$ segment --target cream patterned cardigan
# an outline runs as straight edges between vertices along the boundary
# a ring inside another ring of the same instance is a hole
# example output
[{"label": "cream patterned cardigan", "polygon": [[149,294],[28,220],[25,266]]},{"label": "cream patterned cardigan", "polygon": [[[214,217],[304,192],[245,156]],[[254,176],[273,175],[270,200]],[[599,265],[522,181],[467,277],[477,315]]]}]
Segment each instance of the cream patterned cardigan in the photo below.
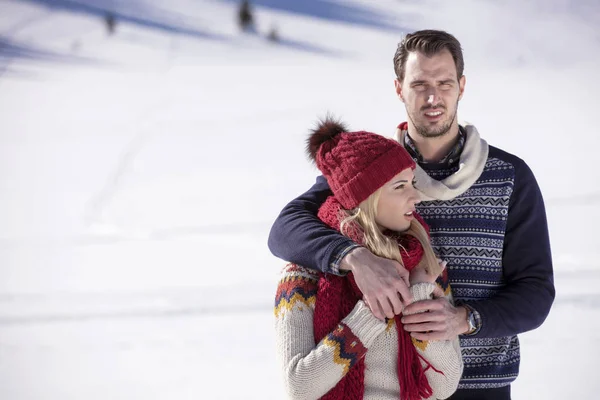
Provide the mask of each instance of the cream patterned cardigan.
[{"label": "cream patterned cardigan", "polygon": [[[320,273],[289,263],[284,269],[278,287],[275,305],[275,317],[276,341],[278,357],[288,395],[292,399],[317,399],[325,394],[339,382],[356,362],[365,357],[365,390],[364,399],[399,399],[400,388],[397,373],[398,341],[393,318],[388,324],[377,319],[361,299],[341,322],[336,329],[315,345],[313,330],[313,316]],[[424,372],[434,393],[431,399],[444,399],[450,396],[456,389],[463,370],[459,339],[448,341],[433,341],[425,342],[413,340],[419,354],[433,366]],[[422,283],[411,286],[411,291],[415,301],[432,298],[435,283]],[[446,287],[445,294],[451,302],[450,288]]]}]

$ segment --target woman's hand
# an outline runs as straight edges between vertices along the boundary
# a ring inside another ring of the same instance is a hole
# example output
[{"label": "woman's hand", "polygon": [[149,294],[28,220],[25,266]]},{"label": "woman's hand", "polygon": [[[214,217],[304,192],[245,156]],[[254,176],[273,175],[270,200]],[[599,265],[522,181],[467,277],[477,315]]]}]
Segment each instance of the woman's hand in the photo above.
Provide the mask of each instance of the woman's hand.
[{"label": "woman's hand", "polygon": [[[424,267],[420,265],[412,270],[409,275],[409,280],[411,286],[418,283],[434,283],[439,275],[435,275],[428,273]],[[447,262],[442,260],[438,259],[442,272],[446,268]]]}]

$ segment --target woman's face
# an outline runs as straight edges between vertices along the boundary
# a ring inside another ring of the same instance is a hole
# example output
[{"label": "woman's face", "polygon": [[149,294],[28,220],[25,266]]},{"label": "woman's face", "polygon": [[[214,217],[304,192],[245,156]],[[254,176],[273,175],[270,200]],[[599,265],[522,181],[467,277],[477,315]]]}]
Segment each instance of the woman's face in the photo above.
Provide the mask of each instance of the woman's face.
[{"label": "woman's face", "polygon": [[414,218],[415,205],[420,202],[420,197],[419,193],[414,186],[414,173],[411,168],[407,168],[395,176],[382,187],[377,207],[375,222],[382,227],[395,231],[401,232],[409,229],[411,222]]}]

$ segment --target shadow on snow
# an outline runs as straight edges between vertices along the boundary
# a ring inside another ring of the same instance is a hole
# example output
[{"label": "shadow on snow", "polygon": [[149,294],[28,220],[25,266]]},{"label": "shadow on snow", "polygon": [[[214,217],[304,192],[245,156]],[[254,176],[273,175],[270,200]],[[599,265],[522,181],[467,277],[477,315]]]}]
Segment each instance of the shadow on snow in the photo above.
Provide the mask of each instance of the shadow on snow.
[{"label": "shadow on snow", "polygon": [[71,12],[100,17],[104,17],[109,14],[113,15],[118,22],[124,22],[167,33],[184,35],[202,39],[223,40],[228,39],[224,36],[201,30],[188,21],[190,18],[182,14],[175,13],[169,10],[165,10],[136,0],[132,0],[125,2],[118,2],[110,0],[26,0],[26,1],[43,5],[53,9],[65,10]]},{"label": "shadow on snow", "polygon": [[[318,18],[334,22],[348,23],[360,26],[385,30],[399,31],[401,27],[394,23],[392,19],[383,13],[361,5],[351,4],[330,0],[252,0],[252,5],[267,8],[278,11],[288,12],[301,15],[302,16]],[[240,0],[221,0],[229,3],[238,4]]]},{"label": "shadow on snow", "polygon": [[9,65],[13,60],[17,60],[27,62],[42,62],[60,64],[64,63],[77,64],[97,64],[101,62],[90,58],[61,53],[45,49],[36,46],[18,42],[4,36],[0,36],[0,76],[7,74],[12,74],[17,76],[26,77],[30,75],[25,72],[13,71],[9,69]]}]

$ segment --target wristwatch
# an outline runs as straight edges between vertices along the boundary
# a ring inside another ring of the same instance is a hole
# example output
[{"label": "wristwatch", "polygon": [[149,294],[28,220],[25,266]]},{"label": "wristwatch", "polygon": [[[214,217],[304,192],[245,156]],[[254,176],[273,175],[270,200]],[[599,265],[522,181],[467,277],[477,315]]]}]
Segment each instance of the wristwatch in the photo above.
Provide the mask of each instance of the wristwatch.
[{"label": "wristwatch", "polygon": [[474,333],[477,329],[477,322],[475,316],[474,310],[470,307],[466,305],[464,305],[467,311],[467,321],[469,329],[468,331],[463,334],[465,335],[469,335]]}]

